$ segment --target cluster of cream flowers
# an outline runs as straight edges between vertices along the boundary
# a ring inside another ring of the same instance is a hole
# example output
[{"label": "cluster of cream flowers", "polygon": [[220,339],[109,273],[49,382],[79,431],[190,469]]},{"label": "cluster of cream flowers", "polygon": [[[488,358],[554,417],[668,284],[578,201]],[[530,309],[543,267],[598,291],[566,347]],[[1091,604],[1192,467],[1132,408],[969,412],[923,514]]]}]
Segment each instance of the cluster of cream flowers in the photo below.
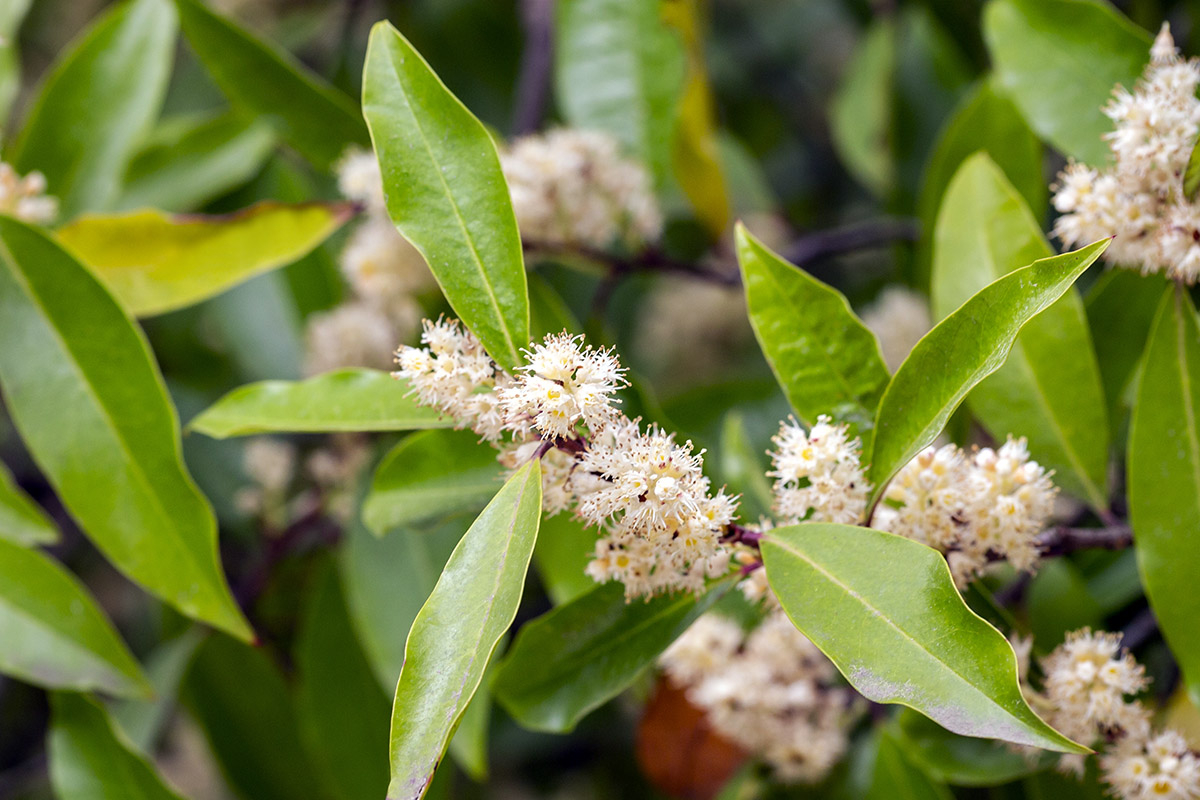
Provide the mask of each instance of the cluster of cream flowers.
[{"label": "cluster of cream flowers", "polygon": [[960,588],[983,571],[994,558],[1004,558],[1019,570],[1033,571],[1041,556],[1036,538],[1049,523],[1057,490],[1045,469],[1030,458],[1024,439],[1010,439],[997,450],[982,448],[969,455],[954,445],[927,448],[901,469],[889,484],[872,522],[875,527],[919,541],[945,553],[955,580]]},{"label": "cluster of cream flowers", "polygon": [[1193,283],[1200,277],[1200,207],[1184,196],[1182,178],[1200,128],[1200,101],[1195,94],[1200,81],[1200,61],[1180,58],[1168,27],[1165,23],[1151,50],[1151,60],[1133,92],[1118,87],[1104,112],[1115,122],[1115,130],[1105,136],[1115,158],[1115,166],[1102,170],[1073,162],[1060,176],[1053,204],[1062,215],[1055,224],[1055,232],[1069,247],[1110,236],[1116,237],[1103,256],[1109,262],[1139,269],[1145,274],[1163,271],[1170,277]]},{"label": "cluster of cream flowers", "polygon": [[822,415],[807,432],[793,419],[783,422],[779,432],[772,440],[777,448],[769,453],[774,469],[766,474],[775,479],[773,488],[775,501],[774,510],[781,523],[792,524],[807,521],[859,524],[864,517],[869,489],[860,461],[860,441],[849,436],[847,426],[833,424],[830,417]]},{"label": "cluster of cream flowers", "polygon": [[714,730],[771,766],[776,776],[786,782],[818,783],[846,753],[849,729],[861,711],[854,692],[839,683],[836,668],[780,611],[770,615],[747,636],[736,622],[710,612],[700,618],[660,656],[660,665],[674,684],[686,689],[689,700],[704,711]]},{"label": "cluster of cream flowers", "polygon": [[[258,518],[272,531],[282,530],[296,517],[311,509],[311,498],[302,498],[302,487],[297,484],[300,462],[299,453],[295,445],[286,440],[268,436],[252,438],[244,448],[242,458],[243,470],[250,483],[238,490],[234,497],[235,504],[242,513]],[[305,476],[318,491],[320,509],[333,518],[345,522],[352,518],[357,482],[370,459],[370,449],[363,437],[351,433],[332,436],[325,445],[311,452],[303,463]]]},{"label": "cluster of cream flowers", "polygon": [[[1111,742],[1099,760],[1102,776],[1114,795],[1125,800],[1148,800],[1152,798],[1187,800],[1200,797],[1200,760],[1181,735],[1173,731],[1153,732],[1148,711],[1133,696],[1143,691],[1149,683],[1142,666],[1120,646],[1121,635],[1084,629],[1067,634],[1066,640],[1040,662],[1044,679],[1040,692],[1024,685],[1028,701],[1050,725],[1074,740],[1089,745]],[[1060,766],[1081,774],[1084,766],[1083,756],[1063,756]]]},{"label": "cluster of cream flowers", "polygon": [[438,408],[501,449],[500,461],[511,469],[539,455],[543,460],[543,504],[548,513],[569,509],[602,532],[587,572],[597,581],[618,580],[624,584],[628,598],[676,590],[703,591],[705,580],[728,572],[730,553],[720,540],[736,511],[736,500],[720,491],[712,493],[709,479],[702,473],[702,454],[654,426],[646,431],[618,411],[613,394],[626,383],[622,368],[613,353],[584,345],[581,337],[564,334],[550,336],[525,351],[526,362],[512,375],[499,368],[472,334],[451,319],[424,323],[423,348],[402,347],[397,354],[397,377],[407,380],[420,403]]},{"label": "cluster of cream flowers", "polygon": [[47,224],[54,221],[58,213],[58,203],[55,198],[46,195],[46,181],[42,173],[35,171],[21,177],[11,165],[5,162],[0,162],[0,213],[4,213],[26,222],[36,224]]},{"label": "cluster of cream flowers", "polygon": [[558,128],[543,134],[520,138],[501,151],[500,158],[520,231],[526,242],[543,247],[582,247],[601,249],[618,245],[634,251],[659,238],[663,224],[649,174],[641,164],[622,156],[617,141],[605,133]]},{"label": "cluster of cream flowers", "polygon": [[881,292],[878,298],[862,312],[862,323],[874,333],[879,343],[884,360],[889,370],[894,372],[907,357],[916,343],[933,328],[927,301],[920,293],[900,286],[889,286]]}]

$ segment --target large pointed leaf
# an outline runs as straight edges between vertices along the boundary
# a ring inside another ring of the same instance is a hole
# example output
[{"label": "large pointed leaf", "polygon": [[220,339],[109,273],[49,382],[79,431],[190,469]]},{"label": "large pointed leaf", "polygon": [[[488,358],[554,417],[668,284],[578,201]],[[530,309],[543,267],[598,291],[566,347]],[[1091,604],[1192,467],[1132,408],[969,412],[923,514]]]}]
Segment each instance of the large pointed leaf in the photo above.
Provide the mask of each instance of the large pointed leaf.
[{"label": "large pointed leaf", "polygon": [[387,22],[381,22],[371,32],[363,82],[363,107],[381,169],[389,214],[402,234],[423,254],[452,308],[500,365],[511,371],[521,361],[519,351],[529,340],[529,300],[520,238],[496,148],[486,129],[447,88],[407,40]]},{"label": "large pointed leaf", "polygon": [[855,54],[833,99],[829,115],[832,141],[847,169],[876,195],[883,196],[889,192],[895,179],[895,168],[892,149],[893,86],[896,67],[897,29],[894,20],[881,18],[872,25],[857,45]]},{"label": "large pointed leaf", "polygon": [[738,257],[743,273],[751,322],[763,352],[797,415],[808,424],[814,424],[819,414],[832,414],[837,420],[849,422],[868,446],[876,408],[890,377],[873,333],[858,319],[842,294],[780,258],[739,225],[736,232]]},{"label": "large pointed leaf", "polygon": [[1039,758],[1030,758],[1028,753],[1020,752],[1003,743],[953,734],[921,715],[906,709],[894,717],[889,731],[903,747],[906,756],[934,779],[958,786],[994,786],[1012,781],[1042,770],[1054,762],[1054,758],[1045,753]]},{"label": "large pointed leaf", "polygon": [[64,218],[85,210],[105,210],[115,201],[127,164],[159,111],[173,60],[177,21],[169,0],[130,0],[105,14],[72,47],[64,52],[49,74],[8,157],[20,172],[40,170],[46,177],[50,193],[59,197]]},{"label": "large pointed leaf", "polygon": [[283,140],[318,167],[327,168],[340,158],[349,144],[366,144],[366,132],[359,110],[353,100],[314,74],[281,47],[261,39],[207,8],[198,0],[175,0],[182,28],[189,44],[216,83],[233,104],[269,121]]},{"label": "large pointed leaf", "polygon": [[[1041,463],[1056,470],[1055,481],[1099,510],[1107,507],[1108,425],[1099,370],[1080,295],[1070,289],[1055,303],[1027,323],[1015,341],[1005,363],[970,393],[968,404],[997,441],[1011,433],[1027,437],[1031,454]],[[932,303],[935,317],[943,318],[993,281],[1018,268],[1054,254],[1032,214],[1014,188],[985,153],[978,153],[965,161],[948,188],[936,228],[932,282]]]},{"label": "large pointed leaf", "polygon": [[503,470],[497,461],[495,448],[480,443],[478,435],[470,431],[423,431],[408,437],[385,456],[377,469],[363,507],[363,521],[377,535],[382,536],[393,528],[426,524],[442,519],[453,513],[481,509],[501,486]]},{"label": "large pointed leaf", "polygon": [[191,421],[187,428],[215,438],[223,438],[269,432],[324,432],[391,431],[450,427],[453,421],[428,407],[419,406],[408,394],[408,385],[384,372],[366,369],[347,369],[322,374],[303,381],[263,381],[235,389]]},{"label": "large pointed leaf", "polygon": [[148,316],[192,305],[220,293],[256,275],[298,260],[332,234],[353,214],[352,206],[317,203],[290,205],[267,201],[227,216],[174,216],[150,209],[115,215],[84,215],[58,231],[60,242],[97,275],[133,315]]},{"label": "large pointed leaf", "polygon": [[1107,247],[1110,240],[1102,240],[1079,250],[1035,262],[989,284],[943,320],[918,343],[892,379],[878,407],[870,473],[874,503],[893,475],[923,448],[933,442],[957,406],[975,386],[1003,364],[1018,333],[1027,322],[1059,299]]},{"label": "large pointed leaf", "polygon": [[534,460],[517,471],[475,521],[454,550],[431,595],[415,619],[406,644],[404,666],[398,682],[392,715],[390,800],[415,800],[425,794],[436,768],[463,713],[479,685],[490,656],[515,617],[538,530],[541,508],[541,464]]},{"label": "large pointed leaf", "polygon": [[556,98],[568,122],[575,127],[605,131],[618,139],[630,151],[648,165],[660,186],[670,170],[677,108],[684,85],[686,58],[681,38],[664,23],[659,0],[565,0],[557,4],[555,79]]},{"label": "large pointed leaf", "polygon": [[169,788],[146,758],[132,749],[121,737],[104,709],[92,700],[79,695],[56,693],[51,697],[52,719],[48,740],[50,778],[57,797],[93,800],[183,800],[176,792]]},{"label": "large pointed leaf", "polygon": [[216,525],[211,507],[192,481],[181,460],[178,422],[144,336],[102,285],[44,233],[10,218],[0,217],[0,342],[0,388],[17,429],[64,504],[101,551],[126,575],[186,614],[249,640],[252,633],[230,594],[217,554]]},{"label": "large pointed leaf", "polygon": [[92,689],[128,696],[149,694],[150,688],[139,666],[107,619],[80,582],[53,560],[40,552],[0,539],[0,642],[0,671],[39,686],[87,691]]},{"label": "large pointed leaf", "polygon": [[561,605],[591,591],[596,583],[586,573],[586,568],[594,552],[597,539],[597,531],[588,529],[583,520],[570,513],[560,513],[543,519],[538,541],[534,553],[534,562],[538,577],[547,594],[555,605]]},{"label": "large pointed leaf", "polygon": [[875,702],[901,704],[916,709],[949,730],[964,735],[999,739],[1064,752],[1090,752],[1048,727],[1025,703],[1018,683],[1016,657],[1004,636],[969,609],[955,587],[943,555],[912,540],[868,528],[824,523],[811,523],[775,529],[762,539],[761,549],[770,585],[790,618],[833,662],[859,692]]},{"label": "large pointed leaf", "polygon": [[110,705],[109,710],[114,724],[128,739],[134,748],[144,753],[153,754],[159,741],[177,706],[182,681],[198,648],[210,633],[199,626],[191,626],[173,638],[161,642],[146,657],[145,670],[154,692],[152,698],[129,698]]},{"label": "large pointed leaf", "polygon": [[1100,136],[1112,130],[1112,123],[1102,112],[1117,83],[1131,88],[1149,57],[1151,37],[1106,3],[1093,0],[992,0],[985,9],[983,31],[998,80],[1022,111],[1033,130],[1066,155],[1097,166],[1110,159],[1108,145]]},{"label": "large pointed leaf", "polygon": [[50,544],[57,542],[59,538],[57,529],[41,508],[32,501],[15,483],[11,474],[2,462],[0,464],[0,539],[25,545]]},{"label": "large pointed leaf", "polygon": [[498,700],[521,725],[536,730],[561,733],[572,730],[583,717],[624,690],[654,662],[655,658],[724,592],[717,590],[709,591],[702,599],[691,593],[660,596],[645,602],[626,602],[622,585],[614,582],[599,586],[522,627],[511,649],[502,662],[492,686]]},{"label": "large pointed leaf", "polygon": [[1176,287],[1164,296],[1148,340],[1130,432],[1127,479],[1131,518],[1143,585],[1160,628],[1184,674],[1193,702],[1200,700],[1200,595],[1196,591],[1194,566],[1200,562],[1200,417],[1200,326],[1191,300],[1184,288]]}]

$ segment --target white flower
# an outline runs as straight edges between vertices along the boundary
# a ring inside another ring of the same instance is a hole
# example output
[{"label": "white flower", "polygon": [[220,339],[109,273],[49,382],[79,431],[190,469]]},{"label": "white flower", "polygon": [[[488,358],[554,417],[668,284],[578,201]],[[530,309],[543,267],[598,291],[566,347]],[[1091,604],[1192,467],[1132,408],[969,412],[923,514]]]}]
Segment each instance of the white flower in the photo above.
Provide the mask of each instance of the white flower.
[{"label": "white flower", "polygon": [[370,214],[387,219],[387,214],[380,167],[374,152],[351,146],[343,155],[336,166],[339,190],[343,196],[363,206]]},{"label": "white flower", "polygon": [[308,376],[346,367],[364,367],[385,370],[391,365],[393,350],[398,342],[410,336],[414,330],[420,311],[417,306],[390,317],[376,306],[352,301],[328,311],[311,315],[306,326],[304,370]]},{"label": "white flower", "polygon": [[23,177],[19,176],[11,165],[5,162],[0,162],[0,213],[5,213],[28,223],[45,224],[53,222],[58,215],[58,203],[55,198],[45,195],[46,181],[41,172],[33,171]]},{"label": "white flower", "polygon": [[863,324],[874,333],[879,342],[884,360],[889,370],[894,372],[907,357],[915,345],[932,327],[928,303],[922,295],[909,289],[897,286],[888,286],[862,314]]},{"label": "white flower", "polygon": [[431,290],[436,284],[422,256],[395,228],[389,219],[370,216],[354,230],[342,251],[340,260],[342,271],[356,296],[366,302],[384,309],[413,305],[412,295]]},{"label": "white flower", "polygon": [[295,472],[297,454],[294,445],[280,439],[269,437],[256,437],[247,443],[243,452],[243,467],[247,476],[265,490],[272,492],[283,492],[291,481]]},{"label": "white flower", "polygon": [[833,425],[830,417],[822,415],[807,433],[794,419],[782,423],[779,433],[772,439],[777,448],[770,454],[774,470],[766,473],[774,479],[775,511],[782,521],[789,525],[805,520],[853,524],[862,522],[869,488],[859,461],[859,439],[849,439],[847,425]]},{"label": "white flower", "polygon": [[1142,736],[1124,737],[1112,751],[1099,758],[1102,776],[1115,795],[1123,800],[1191,800],[1200,797],[1200,761],[1180,733],[1168,730],[1149,738]]}]

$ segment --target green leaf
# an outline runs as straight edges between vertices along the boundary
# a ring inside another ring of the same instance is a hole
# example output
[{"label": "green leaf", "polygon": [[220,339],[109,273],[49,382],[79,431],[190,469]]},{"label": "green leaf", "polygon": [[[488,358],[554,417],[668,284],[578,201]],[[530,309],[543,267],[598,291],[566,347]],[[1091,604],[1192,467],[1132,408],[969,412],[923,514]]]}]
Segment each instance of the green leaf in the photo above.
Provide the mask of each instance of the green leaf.
[{"label": "green leaf", "polygon": [[270,122],[281,138],[317,167],[327,169],[339,159],[350,144],[366,145],[367,138],[361,115],[354,101],[306,68],[283,48],[261,39],[207,8],[198,0],[175,0],[182,28],[190,46],[220,89],[234,105]]},{"label": "green leaf", "polygon": [[957,406],[975,386],[1002,366],[1022,326],[1068,291],[1073,283],[1106,249],[1110,240],[1102,240],[1079,250],[1035,262],[989,284],[943,320],[917,344],[891,380],[878,407],[869,478],[873,487],[872,504],[876,501],[893,475],[922,449],[933,442]]},{"label": "green leaf", "polygon": [[90,800],[182,800],[181,796],[168,787],[146,758],[133,750],[114,727],[104,709],[91,699],[79,695],[56,693],[51,696],[52,718],[48,741],[50,777],[56,796],[64,798],[86,798]]},{"label": "green leaf", "polygon": [[5,644],[0,650],[0,671],[27,682],[49,688],[102,691],[121,696],[144,696],[150,692],[150,687],[137,662],[81,582],[51,558],[38,551],[0,539],[0,640]]},{"label": "green leaf", "polygon": [[690,593],[658,596],[647,601],[626,602],[622,585],[614,582],[601,585],[521,627],[513,645],[500,664],[492,689],[498,701],[518,723],[529,729],[559,733],[570,731],[583,717],[630,686],[678,636],[724,592],[713,588],[701,599]]},{"label": "green leaf", "polygon": [[831,137],[841,159],[851,173],[877,196],[884,196],[889,192],[895,179],[890,134],[893,109],[893,81],[895,69],[897,31],[892,20],[880,19],[871,26],[857,46],[854,57],[833,99],[829,114]]},{"label": "green leaf", "polygon": [[686,74],[686,55],[680,37],[665,24],[659,0],[564,0],[557,4],[556,54],[554,83],[557,102],[567,122],[577,128],[607,131],[648,166],[661,187],[670,171],[677,112]]},{"label": "green leaf", "polygon": [[209,633],[198,626],[191,626],[180,634],[157,645],[146,659],[145,669],[155,695],[148,699],[125,699],[108,707],[114,726],[126,736],[134,748],[145,754],[154,754],[158,740],[176,707],[181,683],[199,646]]},{"label": "green leaf", "polygon": [[288,800],[323,796],[313,788],[323,785],[300,736],[301,729],[290,689],[279,669],[264,649],[249,647],[223,636],[212,636],[201,645],[185,678],[182,695],[185,704],[202,729],[229,785],[242,797],[257,800]]},{"label": "green leaf", "polygon": [[295,659],[299,680],[296,709],[300,724],[316,763],[336,797],[348,800],[383,797],[386,792],[389,718],[388,696],[380,687],[355,637],[335,572],[326,565],[315,578],[315,585],[310,589],[297,640]]},{"label": "green leaf", "polygon": [[263,381],[238,388],[226,395],[191,421],[187,428],[215,438],[224,438],[270,432],[324,432],[391,431],[450,427],[453,421],[431,408],[419,406],[408,394],[408,385],[384,372],[366,369],[347,369],[322,374],[303,381]]},{"label": "green leaf", "polygon": [[43,544],[53,544],[59,541],[59,533],[53,522],[47,517],[46,513],[19,488],[5,465],[0,462],[0,539],[27,546]]},{"label": "green leaf", "polygon": [[887,728],[878,728],[870,731],[851,751],[847,787],[854,797],[864,800],[893,800],[900,797],[910,800],[952,800],[953,796],[942,782],[937,781],[914,763],[902,742]]},{"label": "green leaf", "polygon": [[1200,462],[1200,328],[1189,293],[1178,286],[1164,296],[1150,334],[1130,430],[1127,479],[1130,514],[1143,586],[1160,628],[1182,672],[1194,703],[1200,698],[1200,628],[1195,624],[1200,612],[1200,597],[1195,590],[1195,575],[1188,565],[1200,563]]},{"label": "green leaf", "polygon": [[920,714],[904,709],[896,716],[889,730],[901,747],[906,756],[934,780],[958,786],[996,786],[1036,773],[1046,768],[1052,759],[1043,754],[1041,758],[1031,759],[1027,753],[1018,752],[1002,743],[983,739],[959,736],[948,731]]},{"label": "green leaf", "polygon": [[400,675],[393,706],[391,740],[391,782],[387,793],[390,799],[423,797],[461,716],[481,682],[489,658],[516,615],[528,566],[537,536],[541,507],[541,463],[532,460],[513,475],[471,526],[453,552],[434,589],[414,621],[406,645],[404,666]]},{"label": "green leaf", "polygon": [[1125,415],[1124,411],[1131,399],[1127,393],[1142,357],[1153,320],[1168,282],[1162,275],[1141,276],[1135,269],[1110,269],[1101,275],[1086,296],[1086,309],[1106,397],[1108,413],[1113,438],[1120,436]]},{"label": "green leaf", "polygon": [[69,511],[100,550],[128,577],[186,614],[248,640],[253,634],[230,594],[218,557],[215,520],[209,503],[197,489],[181,460],[178,422],[143,334],[102,285],[43,232],[10,218],[0,217],[0,341],[22,344],[0,349],[0,388],[14,422],[34,458]]},{"label": "green leaf", "polygon": [[1031,632],[1040,651],[1047,652],[1062,642],[1067,632],[1086,627],[1101,628],[1104,615],[1103,610],[1089,590],[1087,582],[1071,560],[1063,558],[1045,560],[1025,591],[1025,603]]},{"label": "green leaf", "polygon": [[739,225],[736,232],[737,253],[743,276],[751,322],[763,352],[797,415],[808,425],[814,424],[819,414],[830,414],[840,421],[848,422],[869,448],[875,411],[890,377],[873,333],[863,325],[841,293],[784,261]]},{"label": "green leaf", "polygon": [[220,216],[174,216],[148,209],[116,215],[84,215],[57,231],[60,242],[100,278],[132,314],[145,317],[189,306],[220,293],[252,277],[298,260],[336,231],[353,213],[352,206],[317,203],[289,205],[266,201],[232,214]]},{"label": "green leaf", "polygon": [[1183,177],[1183,183],[1184,195],[1189,202],[1194,202],[1200,189],[1200,148],[1193,144],[1193,148],[1188,160]]},{"label": "green leaf", "polygon": [[771,481],[766,475],[767,467],[765,459],[751,443],[743,414],[739,411],[730,411],[726,415],[722,429],[718,461],[720,473],[727,485],[729,493],[741,495],[740,513],[744,519],[756,519],[770,513],[774,501]]},{"label": "green leaf", "polygon": [[[1009,434],[1027,437],[1031,454],[1042,464],[1055,470],[1055,481],[1099,510],[1107,507],[1108,427],[1101,378],[1081,298],[1075,290],[1068,290],[1058,301],[1029,321],[1016,339],[1005,363],[971,392],[967,402],[995,439],[1002,441]],[[946,192],[935,233],[931,304],[936,318],[943,318],[993,281],[1025,265],[1054,254],[1021,196],[984,152],[965,160]]]},{"label": "green leaf", "polygon": [[129,0],[104,14],[68,49],[64,51],[49,73],[7,158],[22,173],[39,169],[46,177],[49,193],[59,198],[64,219],[83,211],[108,209],[116,199],[124,172],[142,137],[149,131],[161,105],[173,61],[177,18],[168,0]]},{"label": "green leaf", "polygon": [[186,115],[160,124],[150,139],[132,160],[125,176],[125,186],[116,205],[116,211],[149,207],[178,212],[193,210],[247,182],[260,172],[275,145],[276,137],[270,124],[263,119],[228,112],[219,114]]},{"label": "green leaf", "polygon": [[584,572],[594,552],[597,539],[596,531],[588,529],[582,520],[570,513],[560,513],[543,519],[533,558],[538,576],[544,588],[554,605],[562,605],[590,591],[595,587],[595,582]]},{"label": "green leaf", "polygon": [[1112,122],[1102,112],[1117,84],[1132,88],[1148,59],[1152,38],[1106,3],[1092,0],[991,0],[983,12],[983,31],[997,79],[1038,135],[1069,157],[1098,166],[1110,160],[1110,150],[1102,135],[1112,130]]},{"label": "green leaf", "polygon": [[20,88],[21,77],[19,53],[17,49],[18,30],[31,5],[32,0],[10,0],[0,7],[0,129],[5,126]]},{"label": "green leaf", "polygon": [[389,213],[399,230],[422,253],[455,312],[501,366],[511,371],[521,362],[519,350],[529,342],[529,300],[520,238],[496,149],[486,129],[447,88],[407,40],[386,21],[372,28],[363,81],[363,107],[381,169]]},{"label": "green leaf", "polygon": [[363,507],[363,520],[373,533],[381,537],[394,528],[429,524],[457,512],[478,510],[484,506],[502,485],[503,469],[498,463],[495,449],[479,441],[479,436],[471,431],[440,430],[416,433],[407,437],[388,453],[377,468]]},{"label": "green leaf", "polygon": [[810,523],[775,529],[762,539],[761,550],[770,585],[794,624],[827,655],[858,691],[874,702],[903,704],[924,714],[952,732],[1073,753],[1090,752],[1048,727],[1026,704],[1018,684],[1016,658],[1004,636],[968,608],[955,587],[943,555],[909,539],[866,528],[825,523]]}]

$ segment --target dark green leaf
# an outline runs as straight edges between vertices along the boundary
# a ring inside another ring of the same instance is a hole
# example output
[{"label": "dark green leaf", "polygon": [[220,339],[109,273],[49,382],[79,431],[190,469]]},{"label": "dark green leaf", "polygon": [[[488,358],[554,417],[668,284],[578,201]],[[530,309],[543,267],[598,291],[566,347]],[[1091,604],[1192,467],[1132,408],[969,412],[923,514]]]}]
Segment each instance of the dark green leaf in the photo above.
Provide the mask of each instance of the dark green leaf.
[{"label": "dark green leaf", "polygon": [[394,800],[423,797],[462,714],[480,684],[490,656],[516,615],[529,562],[536,541],[541,510],[541,463],[532,460],[513,475],[471,526],[450,557],[435,588],[414,621],[405,647],[405,658],[393,706],[391,740],[391,781],[387,795]]},{"label": "dark green leaf", "polygon": [[841,159],[852,174],[878,196],[884,196],[891,190],[895,177],[890,131],[893,111],[893,83],[896,65],[896,26],[891,20],[881,19],[870,27],[858,45],[847,72],[835,95],[829,116],[831,137]]},{"label": "dark green leaf", "polygon": [[11,474],[2,462],[0,465],[0,539],[28,546],[56,543],[59,539],[58,530],[42,509],[29,498],[15,483]]},{"label": "dark green leaf", "polygon": [[223,438],[269,432],[314,432],[387,431],[450,427],[452,421],[430,408],[419,406],[408,396],[408,386],[384,372],[364,369],[346,369],[327,373],[302,381],[265,381],[244,386],[229,393],[190,422],[187,428],[215,438]]},{"label": "dark green leaf", "polygon": [[722,430],[719,453],[720,473],[727,485],[729,493],[741,495],[740,512],[745,519],[756,519],[770,513],[773,503],[773,491],[770,479],[765,474],[767,469],[766,458],[751,442],[742,413],[738,411],[731,411],[726,415]]},{"label": "dark green leaf", "polygon": [[1016,337],[1025,323],[1056,301],[1106,248],[1109,240],[1102,240],[1079,250],[1033,263],[989,284],[941,322],[916,345],[889,384],[878,408],[869,477],[874,487],[872,501],[878,498],[893,475],[923,448],[933,442],[957,406],[976,385],[1003,364]]},{"label": "dark green leaf", "polygon": [[519,350],[529,342],[529,302],[521,242],[495,146],[486,129],[447,88],[407,40],[386,21],[372,28],[364,75],[363,106],[382,172],[389,213],[400,231],[422,253],[455,312],[502,367],[512,371],[521,361]]},{"label": "dark green leaf", "polygon": [[1190,296],[1182,287],[1176,287],[1164,296],[1148,340],[1130,431],[1127,480],[1131,519],[1143,585],[1161,630],[1182,672],[1194,703],[1200,698],[1200,603],[1191,566],[1200,563],[1200,427],[1200,328]]},{"label": "dark green leaf", "polygon": [[955,587],[943,555],[909,539],[867,528],[824,523],[810,523],[775,529],[762,539],[761,550],[771,587],[796,626],[826,654],[859,692],[878,703],[897,703],[916,709],[956,734],[1005,740],[1063,752],[1090,752],[1048,727],[1026,704],[1017,681],[1016,657],[1003,635],[969,609]]},{"label": "dark green leaf", "polygon": [[126,167],[156,117],[165,92],[173,58],[177,26],[176,16],[168,0],[129,0],[102,15],[73,46],[64,51],[49,73],[7,158],[21,173],[39,169],[47,179],[49,193],[60,198],[62,215],[67,218],[82,211],[107,209],[115,202]]},{"label": "dark green leaf", "polygon": [[191,47],[217,84],[232,103],[270,122],[280,137],[316,166],[326,169],[340,158],[350,144],[366,144],[366,132],[359,110],[353,100],[314,74],[281,47],[261,39],[208,9],[198,0],[175,0],[183,31]]},{"label": "dark green leaf", "polygon": [[1052,759],[1047,757],[1031,758],[1028,753],[1019,752],[1001,742],[962,736],[951,733],[922,715],[906,709],[899,712],[888,732],[894,736],[908,758],[935,780],[959,786],[993,786],[1003,784],[1045,769]]},{"label": "dark green leaf", "polygon": [[138,664],[115,630],[80,582],[56,562],[39,551],[0,539],[0,642],[0,672],[43,687],[81,690],[98,690],[122,696],[144,696],[150,692],[150,687]]},{"label": "dark green leaf", "polygon": [[178,422],[143,334],[102,285],[44,233],[10,218],[0,217],[0,341],[17,345],[0,348],[0,388],[17,429],[64,504],[101,551],[126,575],[186,614],[249,640],[253,634],[230,594],[218,559],[215,521],[211,508],[182,465]]},{"label": "dark green leaf", "polygon": [[554,605],[562,605],[593,589],[596,583],[584,572],[595,549],[598,533],[587,528],[581,519],[572,514],[563,512],[543,519],[533,558],[541,582]]},{"label": "dark green leaf", "polygon": [[944,784],[927,774],[912,761],[902,742],[887,728],[871,730],[857,745],[851,753],[847,788],[852,792],[854,797],[864,800],[894,800],[899,797],[908,800],[952,800],[953,796]]},{"label": "dark green leaf", "polygon": [[13,103],[19,91],[21,78],[19,54],[17,48],[17,33],[23,19],[31,6],[32,0],[10,0],[0,6],[0,129],[6,124]]},{"label": "dark green leaf", "polygon": [[1069,559],[1051,559],[1042,564],[1026,591],[1025,597],[1031,632],[1040,651],[1047,652],[1062,642],[1067,632],[1085,627],[1100,628],[1104,616],[1101,606],[1093,596],[1078,568]]},{"label": "dark green leaf", "polygon": [[143,753],[151,754],[155,753],[157,741],[177,704],[180,687],[197,649],[208,634],[201,627],[193,626],[174,638],[162,642],[147,656],[145,668],[155,696],[148,699],[125,699],[109,707],[113,723],[129,740],[133,747]]}]

